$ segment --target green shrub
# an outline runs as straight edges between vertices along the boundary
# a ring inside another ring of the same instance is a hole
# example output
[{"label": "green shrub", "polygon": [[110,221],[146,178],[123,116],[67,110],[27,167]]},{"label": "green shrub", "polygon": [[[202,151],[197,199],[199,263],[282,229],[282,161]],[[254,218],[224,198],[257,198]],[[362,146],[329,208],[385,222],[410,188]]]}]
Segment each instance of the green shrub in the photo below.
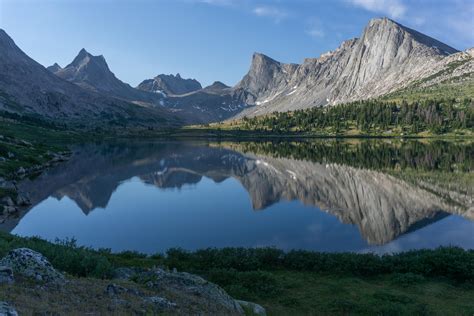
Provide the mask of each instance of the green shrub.
[{"label": "green shrub", "polygon": [[106,257],[91,249],[84,247],[77,247],[75,239],[69,239],[62,241],[57,240],[56,243],[51,243],[36,237],[28,238],[24,238],[18,237],[4,233],[0,233],[0,251],[2,256],[6,255],[12,249],[23,247],[29,248],[39,252],[45,256],[51,263],[54,267],[60,270],[76,276],[83,277],[89,276],[99,278],[108,278],[112,276],[113,272],[113,266]]},{"label": "green shrub", "polygon": [[240,272],[233,269],[214,269],[205,274],[208,280],[221,286],[228,291],[231,296],[237,297],[243,299],[250,299],[256,297],[273,297],[282,291],[279,284],[275,278],[271,273],[263,271],[254,271]]},{"label": "green shrub", "polygon": [[204,272],[214,269],[233,269],[237,271],[249,271],[283,269],[299,271],[310,271],[334,274],[342,274],[360,276],[374,276],[383,274],[398,273],[403,274],[410,273],[426,277],[443,277],[460,282],[474,282],[474,251],[455,247],[441,247],[436,249],[415,250],[401,253],[381,256],[374,254],[340,253],[326,253],[298,250],[294,250],[286,253],[272,248],[226,248],[220,249],[210,248],[193,252],[188,252],[181,249],[170,249],[164,261],[165,265],[187,271]]},{"label": "green shrub", "polygon": [[422,275],[417,274],[409,272],[410,273],[397,273],[392,276],[392,283],[398,285],[405,286],[409,286],[422,283],[425,279]]}]

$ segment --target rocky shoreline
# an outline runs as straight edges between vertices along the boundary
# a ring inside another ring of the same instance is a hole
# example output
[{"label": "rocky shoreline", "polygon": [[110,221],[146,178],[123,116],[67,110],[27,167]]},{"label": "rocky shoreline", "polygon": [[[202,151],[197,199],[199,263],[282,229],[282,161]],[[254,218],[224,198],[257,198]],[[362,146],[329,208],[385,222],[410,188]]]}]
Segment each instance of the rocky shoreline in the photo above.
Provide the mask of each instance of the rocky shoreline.
[{"label": "rocky shoreline", "polygon": [[[28,208],[31,204],[29,196],[19,190],[18,183],[24,179],[36,176],[48,169],[58,164],[69,160],[71,153],[67,151],[59,152],[54,152],[48,151],[47,155],[51,157],[47,162],[29,167],[28,168],[20,167],[13,173],[4,177],[0,177],[0,224],[4,223],[8,218],[16,216],[22,211]],[[14,159],[14,154],[9,152],[8,155],[9,159]],[[0,157],[4,159],[0,162],[6,162],[8,158]],[[21,141],[28,145],[27,141]]]}]

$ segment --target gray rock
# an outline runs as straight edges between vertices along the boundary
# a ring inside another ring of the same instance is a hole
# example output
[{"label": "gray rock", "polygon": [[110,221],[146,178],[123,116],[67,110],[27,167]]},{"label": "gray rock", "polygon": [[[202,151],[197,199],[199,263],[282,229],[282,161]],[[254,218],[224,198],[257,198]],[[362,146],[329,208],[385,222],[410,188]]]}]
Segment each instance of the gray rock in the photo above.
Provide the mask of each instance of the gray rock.
[{"label": "gray rock", "polygon": [[144,269],[133,267],[121,267],[116,269],[115,268],[113,277],[114,279],[123,280],[129,280],[140,273],[140,272],[144,272]]},{"label": "gray rock", "polygon": [[237,314],[243,314],[244,312],[241,306],[221,288],[215,284],[207,281],[199,276],[183,272],[173,273],[160,269],[156,269],[151,271],[140,274],[138,281],[140,281],[140,278],[147,280],[147,285],[152,288],[163,289],[172,289],[198,296],[205,300],[210,304],[214,304],[226,310],[230,313]]},{"label": "gray rock", "polygon": [[2,198],[1,202],[3,205],[10,206],[14,206],[15,204],[11,198],[12,197],[7,196],[7,197]]},{"label": "gray rock", "polygon": [[31,203],[27,195],[19,193],[17,196],[16,201],[16,205],[22,206],[26,206],[31,204]]},{"label": "gray rock", "polygon": [[10,157],[10,159],[15,157],[15,154],[11,152],[8,152],[7,155],[9,159]]},{"label": "gray rock", "polygon": [[16,189],[15,185],[13,181],[8,181],[3,178],[0,178],[0,188],[5,189],[12,190],[16,190]]},{"label": "gray rock", "polygon": [[161,309],[172,309],[177,307],[177,304],[170,301],[165,298],[156,296],[152,296],[154,297],[149,297],[145,298],[145,301],[153,304]]},{"label": "gray rock", "polygon": [[6,160],[6,158],[4,157],[0,157],[0,162],[5,162]]},{"label": "gray rock", "polygon": [[0,301],[0,316],[18,316],[18,314],[15,308],[10,305],[6,302],[2,301]]},{"label": "gray rock", "polygon": [[14,214],[18,212],[18,209],[14,206],[4,206],[4,213],[10,214]]},{"label": "gray rock", "polygon": [[26,173],[26,171],[24,167],[20,167],[17,171],[16,173],[21,175]]},{"label": "gray rock", "polygon": [[236,300],[237,303],[241,305],[241,306],[251,310],[252,311],[254,315],[265,316],[266,316],[266,310],[261,305],[251,302],[240,300]]},{"label": "gray rock", "polygon": [[14,283],[14,278],[13,271],[10,267],[6,266],[0,266],[0,284],[1,284],[5,283],[10,284]]},{"label": "gray rock", "polygon": [[56,270],[47,259],[42,254],[27,248],[19,248],[11,251],[2,259],[0,261],[0,265],[9,267],[16,273],[35,280],[38,281],[50,283],[61,284],[65,282],[65,278],[63,274]]}]

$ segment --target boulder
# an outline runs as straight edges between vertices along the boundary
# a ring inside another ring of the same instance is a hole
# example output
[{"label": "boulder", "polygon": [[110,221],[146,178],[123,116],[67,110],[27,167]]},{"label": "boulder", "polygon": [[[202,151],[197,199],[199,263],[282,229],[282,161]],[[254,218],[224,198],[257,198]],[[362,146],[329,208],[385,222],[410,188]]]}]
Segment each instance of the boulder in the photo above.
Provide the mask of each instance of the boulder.
[{"label": "boulder", "polygon": [[15,204],[11,198],[12,197],[7,196],[3,198],[2,197],[1,203],[7,206],[14,206]]},{"label": "boulder", "polygon": [[199,297],[208,303],[208,307],[212,308],[212,304],[216,309],[225,310],[226,314],[241,315],[245,314],[242,307],[220,287],[213,283],[207,281],[199,276],[183,272],[179,272],[175,273],[166,271],[162,269],[155,269],[141,273],[135,276],[138,282],[143,281],[151,288],[170,290],[171,289],[191,295]]},{"label": "boulder", "polygon": [[170,301],[165,298],[156,296],[152,296],[154,297],[149,297],[145,298],[145,301],[151,303],[160,309],[172,309],[177,307],[177,304]]},{"label": "boulder", "polygon": [[14,283],[14,278],[13,271],[10,267],[6,266],[0,266],[0,284],[4,284],[5,283],[10,284]]},{"label": "boulder", "polygon": [[0,316],[18,316],[18,314],[16,310],[6,302],[2,301],[0,301]]},{"label": "boulder", "polygon": [[26,206],[31,204],[31,203],[27,195],[24,195],[20,193],[17,196],[16,200],[16,204],[22,206]]},{"label": "boulder", "polygon": [[144,269],[133,267],[121,267],[114,270],[114,279],[121,280],[129,280],[136,276],[140,273],[145,271]]},{"label": "boulder", "polygon": [[65,278],[63,274],[56,270],[47,259],[42,254],[27,248],[19,248],[11,251],[0,261],[0,265],[9,267],[16,273],[25,277],[31,278],[38,281],[49,283],[61,284],[65,282]]},{"label": "boulder", "polygon": [[236,301],[238,304],[246,309],[250,310],[253,314],[253,315],[266,316],[266,310],[261,305],[251,302],[240,300],[236,300]]},{"label": "boulder", "polygon": [[3,213],[12,214],[14,214],[18,212],[18,209],[16,207],[12,206],[4,206],[4,210]]},{"label": "boulder", "polygon": [[15,185],[13,181],[9,181],[4,178],[0,178],[0,188],[5,189],[12,190],[16,190],[16,189]]}]

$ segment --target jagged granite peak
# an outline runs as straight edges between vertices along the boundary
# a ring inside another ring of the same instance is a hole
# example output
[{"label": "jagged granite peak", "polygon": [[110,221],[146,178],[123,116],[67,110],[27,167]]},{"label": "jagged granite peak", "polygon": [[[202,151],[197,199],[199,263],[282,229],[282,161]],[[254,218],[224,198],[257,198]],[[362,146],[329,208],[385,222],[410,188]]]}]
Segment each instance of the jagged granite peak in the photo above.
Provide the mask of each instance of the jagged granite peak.
[{"label": "jagged granite peak", "polygon": [[148,79],[139,84],[137,88],[143,91],[151,92],[156,93],[160,93],[166,95],[180,95],[185,94],[203,89],[201,85],[196,79],[186,79],[182,78],[178,72],[176,75],[170,74],[171,75],[161,74],[152,79]]},{"label": "jagged granite peak", "polygon": [[281,63],[261,53],[253,53],[252,60],[249,72],[244,77],[237,85],[235,89],[242,89],[256,97],[260,97],[265,96],[287,84],[289,79],[299,66],[296,64],[287,64]]},{"label": "jagged granite peak", "polygon": [[164,118],[171,119],[172,115],[161,110],[146,109],[127,102],[86,90],[60,78],[26,55],[14,42],[5,31],[0,29],[0,91],[2,96],[0,100],[0,109],[12,112],[34,115],[68,124],[77,124],[81,126],[90,126],[103,125],[113,121],[119,117],[128,125],[141,126],[157,126],[168,123]]},{"label": "jagged granite peak", "polygon": [[110,69],[103,55],[94,56],[85,49],[82,48],[72,62],[64,68],[55,72],[56,76],[76,84],[83,88],[111,96],[140,104],[147,104],[154,105],[159,104],[162,97],[136,89],[118,79]]},{"label": "jagged granite peak", "polygon": [[62,68],[59,64],[55,63],[54,64],[48,67],[47,66],[47,70],[48,70],[53,73],[54,73],[62,69]]},{"label": "jagged granite peak", "polygon": [[[375,38],[389,35],[389,41],[390,42],[394,42],[390,37],[392,36],[399,37],[397,39],[402,39],[403,36],[408,36],[413,38],[417,42],[436,51],[436,53],[443,55],[450,55],[459,51],[433,38],[398,23],[388,18],[384,17],[385,18],[375,18],[370,20],[369,23],[364,31],[363,37],[369,42],[379,40],[383,42],[384,38]],[[403,44],[400,41],[399,44]],[[403,32],[406,34],[401,34]]]},{"label": "jagged granite peak", "polygon": [[323,54],[318,58],[308,58],[300,65],[283,64],[261,54],[254,54],[250,71],[234,89],[248,91],[254,98],[246,98],[246,102],[255,105],[240,113],[239,116],[254,116],[279,111],[286,111],[333,104],[375,97],[395,91],[406,86],[426,73],[427,69],[435,66],[443,59],[459,51],[430,37],[402,25],[387,18],[371,19],[360,37],[343,42],[336,50]]},{"label": "jagged granite peak", "polygon": [[111,91],[123,85],[124,83],[118,80],[110,70],[105,59],[102,55],[98,56],[94,56],[82,48],[72,62],[64,68],[57,72],[55,74],[61,78],[93,90]]}]

